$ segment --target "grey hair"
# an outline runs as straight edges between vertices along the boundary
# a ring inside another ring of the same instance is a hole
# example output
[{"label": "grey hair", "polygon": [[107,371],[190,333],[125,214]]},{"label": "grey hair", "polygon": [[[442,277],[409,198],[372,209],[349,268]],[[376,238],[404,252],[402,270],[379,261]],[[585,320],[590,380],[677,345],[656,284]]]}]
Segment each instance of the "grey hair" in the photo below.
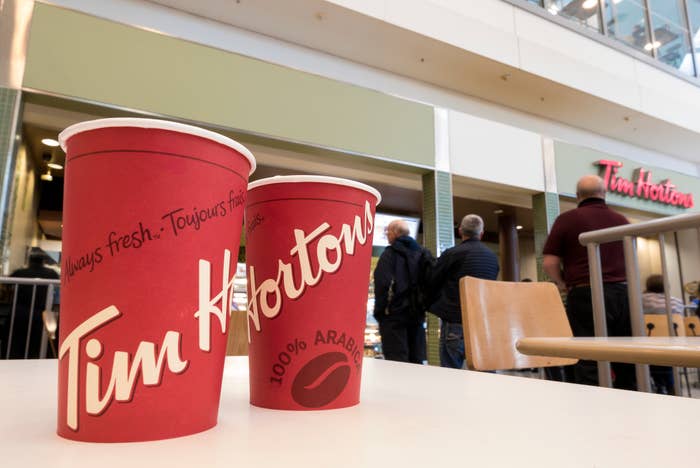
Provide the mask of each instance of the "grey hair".
[{"label": "grey hair", "polygon": [[408,235],[410,234],[410,230],[406,221],[402,219],[392,221],[391,226],[393,233],[399,237]]},{"label": "grey hair", "polygon": [[479,237],[483,232],[484,228],[484,224],[483,219],[479,216],[475,214],[467,214],[462,220],[459,229],[461,235],[468,237]]}]

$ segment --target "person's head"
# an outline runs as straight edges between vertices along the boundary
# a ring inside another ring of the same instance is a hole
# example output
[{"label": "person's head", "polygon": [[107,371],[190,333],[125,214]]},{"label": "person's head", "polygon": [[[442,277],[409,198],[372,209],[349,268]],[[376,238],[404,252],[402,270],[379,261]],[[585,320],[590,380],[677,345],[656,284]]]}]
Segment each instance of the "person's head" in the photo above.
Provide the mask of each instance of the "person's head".
[{"label": "person's head", "polygon": [[658,274],[653,274],[648,277],[646,281],[646,291],[653,293],[664,293],[664,284],[662,275]]},{"label": "person's head", "polygon": [[391,244],[398,238],[404,236],[409,235],[410,231],[408,225],[406,221],[402,219],[398,219],[390,222],[385,231],[388,242]]},{"label": "person's head", "polygon": [[587,175],[580,178],[577,184],[576,191],[576,195],[579,202],[589,198],[598,198],[605,199],[605,194],[606,192],[604,182],[598,175]]},{"label": "person's head", "polygon": [[43,266],[45,259],[45,255],[43,251],[39,249],[33,248],[29,251],[28,264],[35,267],[38,266]]},{"label": "person's head", "polygon": [[484,224],[483,219],[479,216],[475,214],[467,214],[462,220],[460,224],[459,231],[461,237],[464,240],[471,238],[475,238],[479,239],[483,236]]}]

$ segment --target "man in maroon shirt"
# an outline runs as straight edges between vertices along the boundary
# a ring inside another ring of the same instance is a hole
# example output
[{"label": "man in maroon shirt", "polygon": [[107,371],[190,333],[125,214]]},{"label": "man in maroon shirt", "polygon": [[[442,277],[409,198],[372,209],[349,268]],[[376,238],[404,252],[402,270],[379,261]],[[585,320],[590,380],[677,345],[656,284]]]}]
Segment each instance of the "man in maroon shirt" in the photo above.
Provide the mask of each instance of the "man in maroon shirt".
[{"label": "man in maroon shirt", "polygon": [[[587,248],[580,244],[578,238],[581,233],[630,223],[625,217],[609,208],[605,202],[605,187],[602,179],[594,175],[586,175],[577,182],[577,208],[561,214],[554,223],[543,250],[544,257],[543,264],[544,271],[556,283],[560,290],[567,293],[566,308],[574,336],[595,336],[594,329]],[[622,241],[601,244],[600,249],[604,287],[603,291],[609,336],[631,336],[631,327]],[[634,365],[612,363],[615,379],[614,384],[615,388],[637,389]],[[597,365],[595,361],[579,361],[574,370],[576,383],[598,385]]]}]

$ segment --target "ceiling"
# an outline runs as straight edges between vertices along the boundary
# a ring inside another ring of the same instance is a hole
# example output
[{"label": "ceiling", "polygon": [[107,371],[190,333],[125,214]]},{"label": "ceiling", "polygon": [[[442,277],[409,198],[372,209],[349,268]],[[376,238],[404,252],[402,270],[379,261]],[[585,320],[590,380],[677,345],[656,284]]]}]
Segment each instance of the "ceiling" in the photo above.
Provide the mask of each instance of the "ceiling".
[{"label": "ceiling", "polygon": [[700,163],[700,134],[620,105],[466,50],[356,12],[323,0],[297,0],[293,2],[281,2],[277,0],[236,1],[224,0],[203,0],[196,2],[185,0],[153,0],[160,4],[267,36],[303,46],[453,91],[612,138],[696,163]]}]

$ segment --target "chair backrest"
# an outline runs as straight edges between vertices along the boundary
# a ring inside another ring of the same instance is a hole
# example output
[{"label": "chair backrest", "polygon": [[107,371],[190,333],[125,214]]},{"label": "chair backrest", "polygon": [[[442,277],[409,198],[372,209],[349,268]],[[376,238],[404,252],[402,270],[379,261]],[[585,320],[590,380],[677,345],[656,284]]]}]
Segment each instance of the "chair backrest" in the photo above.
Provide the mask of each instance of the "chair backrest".
[{"label": "chair backrest", "polygon": [[667,316],[664,314],[644,314],[645,328],[645,334],[648,336],[685,336],[685,324],[683,320],[683,317],[678,314],[672,314],[673,323],[676,325],[675,332],[670,334],[668,329]]},{"label": "chair backrest", "polygon": [[226,355],[243,356],[248,355],[247,312],[243,311],[233,310],[231,316],[229,327],[230,327],[228,335]]},{"label": "chair backrest", "polygon": [[685,317],[685,324],[686,336],[700,336],[700,319],[696,316]]},{"label": "chair backrest", "polygon": [[552,283],[538,282],[510,282],[483,280],[470,277],[465,277],[460,280],[460,295],[467,364],[470,369],[483,370],[500,370],[556,366],[574,364],[576,359],[524,355],[518,351],[515,346],[518,339],[525,337],[571,337],[572,333],[559,292]]}]

